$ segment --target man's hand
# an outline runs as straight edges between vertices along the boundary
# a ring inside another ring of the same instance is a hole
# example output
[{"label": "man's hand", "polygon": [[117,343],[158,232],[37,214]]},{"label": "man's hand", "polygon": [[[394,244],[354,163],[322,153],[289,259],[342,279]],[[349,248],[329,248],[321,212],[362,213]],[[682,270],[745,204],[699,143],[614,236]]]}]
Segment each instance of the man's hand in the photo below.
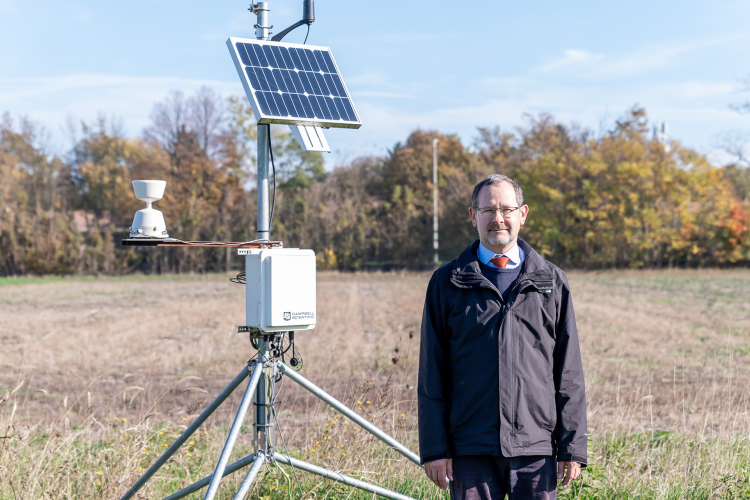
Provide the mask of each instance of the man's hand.
[{"label": "man's hand", "polygon": [[425,463],[424,468],[426,475],[439,487],[444,490],[447,489],[446,475],[451,482],[453,479],[453,475],[452,458],[447,458]]},{"label": "man's hand", "polygon": [[567,487],[571,482],[579,477],[581,473],[581,464],[577,462],[569,461],[562,461],[558,463],[558,480],[563,479],[561,487]]}]

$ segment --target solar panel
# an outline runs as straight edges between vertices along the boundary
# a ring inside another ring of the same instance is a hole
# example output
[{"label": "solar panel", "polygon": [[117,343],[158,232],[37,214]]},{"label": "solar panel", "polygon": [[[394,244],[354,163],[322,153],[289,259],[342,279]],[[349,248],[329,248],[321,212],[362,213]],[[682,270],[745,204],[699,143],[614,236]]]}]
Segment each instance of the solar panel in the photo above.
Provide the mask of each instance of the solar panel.
[{"label": "solar panel", "polygon": [[361,122],[330,50],[326,47],[245,39],[231,37],[226,42],[251,105],[259,123],[270,123],[324,127],[361,128]]}]

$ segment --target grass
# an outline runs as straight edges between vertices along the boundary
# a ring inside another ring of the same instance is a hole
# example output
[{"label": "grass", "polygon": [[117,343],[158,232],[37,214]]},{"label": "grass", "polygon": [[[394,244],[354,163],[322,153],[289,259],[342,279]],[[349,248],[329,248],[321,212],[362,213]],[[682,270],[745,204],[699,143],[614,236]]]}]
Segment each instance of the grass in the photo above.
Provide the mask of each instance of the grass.
[{"label": "grass", "polygon": [[[244,290],[219,274],[185,279],[103,278],[4,281],[0,289],[0,499],[118,498],[239,370],[251,354],[247,339],[235,333],[244,315]],[[750,271],[707,271],[570,273],[587,383],[590,464],[582,481],[558,494],[563,499],[725,499],[750,497]],[[389,273],[359,274],[320,274],[318,288],[319,327],[297,337],[305,362],[304,375],[417,451],[415,391],[419,325],[427,274]],[[448,498],[428,482],[419,469],[287,380],[277,406],[285,440],[293,456],[424,499]],[[236,393],[142,491],[144,498],[161,498],[212,472],[241,395]],[[265,469],[250,497],[271,500],[299,497],[299,490],[290,467]],[[296,471],[307,499],[371,499],[372,495]],[[249,418],[231,461],[252,451]],[[223,481],[220,498],[231,498],[245,474],[241,471]]]}]

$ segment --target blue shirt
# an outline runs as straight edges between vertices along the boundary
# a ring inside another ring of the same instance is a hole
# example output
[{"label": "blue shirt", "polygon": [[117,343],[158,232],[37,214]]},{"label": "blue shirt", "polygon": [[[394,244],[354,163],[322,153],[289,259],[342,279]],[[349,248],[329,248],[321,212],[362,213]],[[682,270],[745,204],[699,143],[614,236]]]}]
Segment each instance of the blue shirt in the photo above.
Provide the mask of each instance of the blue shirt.
[{"label": "blue shirt", "polygon": [[504,254],[496,254],[485,246],[480,242],[477,252],[478,261],[492,268],[498,268],[494,263],[490,262],[494,257],[505,256],[509,258],[510,260],[506,266],[506,269],[513,269],[521,265],[525,258],[524,252],[517,244],[506,253]]}]

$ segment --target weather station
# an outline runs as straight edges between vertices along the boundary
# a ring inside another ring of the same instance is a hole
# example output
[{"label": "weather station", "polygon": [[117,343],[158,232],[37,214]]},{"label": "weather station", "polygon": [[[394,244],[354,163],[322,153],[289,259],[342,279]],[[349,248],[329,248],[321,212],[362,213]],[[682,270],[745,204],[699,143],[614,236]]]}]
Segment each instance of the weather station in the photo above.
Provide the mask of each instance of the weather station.
[{"label": "weather station", "polygon": [[[148,206],[136,213],[128,238],[123,240],[124,246],[230,247],[245,257],[245,271],[232,280],[246,286],[246,324],[238,326],[238,332],[247,334],[255,354],[222,392],[218,395],[121,498],[125,500],[132,498],[245,379],[249,378],[242,399],[213,473],[165,498],[171,500],[182,498],[207,487],[204,500],[216,497],[222,478],[250,466],[233,499],[245,499],[263,464],[276,463],[289,465],[296,478],[296,470],[308,472],[394,500],[415,500],[410,497],[368,482],[291,457],[279,429],[283,454],[277,444],[278,421],[274,406],[278,394],[276,386],[286,376],[418,466],[420,458],[399,442],[298,373],[304,366],[299,348],[295,342],[295,333],[313,329],[316,324],[316,262],[313,250],[284,248],[282,242],[269,240],[272,208],[269,186],[269,166],[274,169],[270,124],[287,125],[304,151],[331,151],[323,131],[330,127],[358,129],[362,124],[330,47],[281,42],[285,35],[300,26],[310,26],[315,20],[313,0],[303,0],[303,19],[270,38],[269,2],[253,3],[249,9],[257,18],[254,39],[230,37],[227,41],[229,52],[257,122],[257,239],[245,242],[183,241],[169,236],[163,215],[151,205],[163,197],[167,182],[158,180],[133,180],[134,194]],[[229,459],[247,414],[252,405],[254,453],[229,464]],[[301,498],[306,498],[298,479]]]}]

